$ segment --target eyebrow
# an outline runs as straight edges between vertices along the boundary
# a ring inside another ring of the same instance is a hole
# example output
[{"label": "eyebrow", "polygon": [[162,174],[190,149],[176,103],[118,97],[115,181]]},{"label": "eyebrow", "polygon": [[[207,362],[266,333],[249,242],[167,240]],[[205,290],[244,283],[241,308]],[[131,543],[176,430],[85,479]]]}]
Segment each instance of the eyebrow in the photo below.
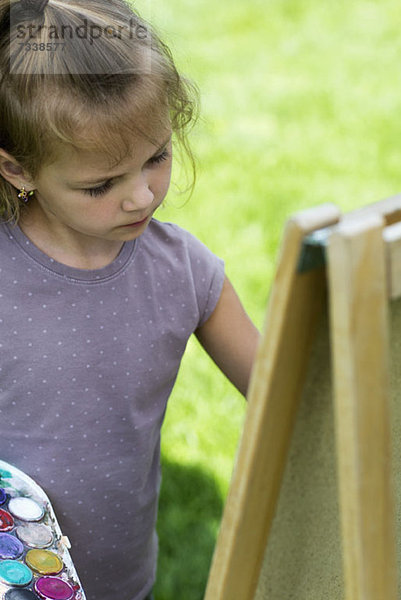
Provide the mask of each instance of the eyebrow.
[{"label": "eyebrow", "polygon": [[[94,185],[99,184],[107,180],[115,178],[119,176],[118,174],[108,174],[95,180],[75,181],[71,184],[74,186],[90,185]],[[167,139],[154,153],[150,158],[154,157],[155,156],[162,151],[165,147],[170,141],[172,136],[170,135]]]}]

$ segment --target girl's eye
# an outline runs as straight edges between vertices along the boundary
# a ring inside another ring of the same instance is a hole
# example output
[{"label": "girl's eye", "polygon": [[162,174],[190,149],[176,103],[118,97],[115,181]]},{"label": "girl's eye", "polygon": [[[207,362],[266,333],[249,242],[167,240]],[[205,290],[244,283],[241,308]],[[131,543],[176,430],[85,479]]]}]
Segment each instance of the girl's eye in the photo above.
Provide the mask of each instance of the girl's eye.
[{"label": "girl's eye", "polygon": [[107,181],[99,187],[84,189],[84,193],[94,197],[100,196],[107,193],[112,187],[113,185],[112,180],[108,180],[110,181]]},{"label": "girl's eye", "polygon": [[169,153],[167,149],[165,149],[161,154],[154,156],[148,160],[152,164],[158,164],[168,159],[169,157]]},{"label": "girl's eye", "polygon": [[[108,180],[103,184],[97,187],[93,188],[87,188],[83,189],[83,192],[93,197],[97,197],[106,194],[113,186],[113,180]],[[151,157],[148,162],[152,165],[154,164],[156,165],[161,163],[169,158],[169,151],[166,149],[158,155]]]}]

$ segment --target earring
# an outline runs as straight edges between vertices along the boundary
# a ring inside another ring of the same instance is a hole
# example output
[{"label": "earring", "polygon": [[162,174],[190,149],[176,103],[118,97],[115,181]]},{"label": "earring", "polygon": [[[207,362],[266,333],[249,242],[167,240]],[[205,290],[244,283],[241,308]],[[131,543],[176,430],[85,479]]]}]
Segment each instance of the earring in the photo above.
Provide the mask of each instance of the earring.
[{"label": "earring", "polygon": [[18,195],[18,197],[22,202],[27,203],[29,199],[34,193],[34,190],[27,192],[24,186],[23,185]]}]

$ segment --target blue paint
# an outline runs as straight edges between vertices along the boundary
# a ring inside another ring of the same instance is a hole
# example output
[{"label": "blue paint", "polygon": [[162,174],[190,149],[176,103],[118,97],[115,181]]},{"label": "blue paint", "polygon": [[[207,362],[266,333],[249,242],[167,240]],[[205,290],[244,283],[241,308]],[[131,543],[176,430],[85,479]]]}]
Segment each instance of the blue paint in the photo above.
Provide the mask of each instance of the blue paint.
[{"label": "blue paint", "polygon": [[0,581],[9,585],[16,586],[26,586],[32,581],[33,575],[30,569],[24,564],[16,561],[10,560],[5,560],[0,562]]},{"label": "blue paint", "polygon": [[0,533],[0,559],[15,559],[21,556],[24,550],[24,546],[15,536],[5,533]]},{"label": "blue paint", "polygon": [[4,489],[2,488],[0,488],[0,505],[4,504],[5,503],[7,499],[7,495]]},{"label": "blue paint", "polygon": [[3,469],[0,469],[0,483],[2,488],[6,488],[11,486],[12,485],[5,481],[6,479],[10,479],[12,478],[12,474],[10,472]]},{"label": "blue paint", "polygon": [[0,479],[10,479],[12,478],[12,474],[10,472],[3,469],[0,469]]}]

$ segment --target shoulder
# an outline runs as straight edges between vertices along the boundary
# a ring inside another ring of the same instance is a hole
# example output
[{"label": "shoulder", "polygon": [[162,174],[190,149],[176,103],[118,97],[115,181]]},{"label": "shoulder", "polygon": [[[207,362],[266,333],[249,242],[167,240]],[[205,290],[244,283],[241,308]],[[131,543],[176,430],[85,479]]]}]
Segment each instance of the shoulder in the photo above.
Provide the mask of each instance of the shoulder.
[{"label": "shoulder", "polygon": [[178,256],[182,259],[185,255],[190,260],[203,257],[206,260],[218,260],[212,251],[194,235],[185,229],[171,222],[163,222],[156,219],[152,219],[147,229],[140,238],[141,245],[149,251]]},{"label": "shoulder", "polygon": [[174,293],[178,293],[181,289],[182,302],[189,305],[192,297],[192,306],[196,306],[197,321],[194,330],[204,322],[214,310],[222,289],[224,278],[224,261],[213,253],[209,248],[188,231],[173,223],[161,222],[153,218],[147,229],[139,239],[138,252],[145,266],[144,271],[148,272],[152,271],[158,282],[165,282],[174,288]]},{"label": "shoulder", "polygon": [[168,222],[163,222],[156,219],[152,218],[145,232],[141,237],[143,239],[147,238],[168,244],[179,244],[185,243],[187,239],[192,238],[197,239],[188,231],[174,223]]}]

